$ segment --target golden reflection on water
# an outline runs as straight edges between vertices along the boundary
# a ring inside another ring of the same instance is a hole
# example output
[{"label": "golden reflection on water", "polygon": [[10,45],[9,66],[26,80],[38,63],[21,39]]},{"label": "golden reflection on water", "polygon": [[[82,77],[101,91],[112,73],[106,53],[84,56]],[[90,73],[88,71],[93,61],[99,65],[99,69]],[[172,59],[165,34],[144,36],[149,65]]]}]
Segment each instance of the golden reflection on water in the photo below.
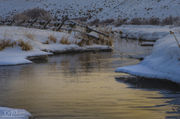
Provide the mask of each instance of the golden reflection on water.
[{"label": "golden reflection on water", "polygon": [[[171,111],[172,109],[171,105],[167,104],[167,101],[171,101],[173,99],[161,98],[161,97],[165,96],[158,91],[152,90],[145,90],[129,88],[126,84],[117,82],[114,77],[118,75],[125,75],[113,73],[116,66],[122,66],[128,64],[135,64],[139,61],[123,57],[119,58],[116,54],[110,53],[83,53],[85,54],[70,55],[56,56],[49,58],[49,63],[40,64],[22,65],[23,66],[5,67],[0,69],[0,105],[5,106],[17,108],[22,108],[26,109],[32,113],[35,117],[44,119],[48,118],[53,119],[53,118],[74,119],[163,119],[168,116],[167,111]],[[176,116],[178,114],[173,114]]]}]

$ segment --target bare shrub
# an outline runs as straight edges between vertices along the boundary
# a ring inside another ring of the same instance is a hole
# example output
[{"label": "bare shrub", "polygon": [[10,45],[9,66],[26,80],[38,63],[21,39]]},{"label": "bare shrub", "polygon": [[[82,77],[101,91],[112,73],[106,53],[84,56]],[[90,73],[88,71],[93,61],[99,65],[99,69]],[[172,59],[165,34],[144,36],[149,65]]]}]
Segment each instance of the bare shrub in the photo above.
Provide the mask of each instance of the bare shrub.
[{"label": "bare shrub", "polygon": [[137,25],[141,25],[142,23],[142,19],[140,18],[133,18],[130,22],[130,24]]},{"label": "bare shrub", "polygon": [[180,25],[180,17],[174,17],[170,16],[162,20],[162,24],[165,25]]},{"label": "bare shrub", "polygon": [[96,19],[92,21],[88,24],[93,25],[98,25],[100,21],[99,19]]},{"label": "bare shrub", "polygon": [[108,19],[101,21],[100,24],[104,25],[108,25],[113,23],[115,20],[113,19]]},{"label": "bare shrub", "polygon": [[168,17],[162,20],[162,24],[165,25],[172,25],[173,23],[173,17],[171,16]]},{"label": "bare shrub", "polygon": [[37,8],[33,8],[35,9],[30,9],[18,14],[14,15],[13,18],[15,21],[16,22],[26,21],[32,19],[47,20],[53,19],[52,18],[51,14],[47,11],[43,10],[45,9]]},{"label": "bare shrub", "polygon": [[148,24],[153,25],[159,25],[160,23],[160,19],[158,18],[151,18],[150,17],[149,22]]},{"label": "bare shrub", "polygon": [[0,15],[0,22],[4,20],[3,19]]},{"label": "bare shrub", "polygon": [[127,19],[119,19],[121,18],[117,19],[114,23],[115,26],[117,27],[122,25],[123,24],[127,24]]},{"label": "bare shrub", "polygon": [[79,21],[86,22],[88,19],[88,17],[80,17],[72,19],[74,20],[78,20]]},{"label": "bare shrub", "polygon": [[173,24],[177,26],[180,26],[180,17],[176,17],[175,19],[174,17],[174,23]]},{"label": "bare shrub", "polygon": [[57,39],[52,35],[51,35],[47,38],[51,41],[50,42],[56,43],[57,41]]},{"label": "bare shrub", "polygon": [[20,46],[22,50],[27,51],[28,51],[33,49],[31,45],[29,43],[25,42],[24,41],[20,39],[19,41],[18,39],[18,46]]}]

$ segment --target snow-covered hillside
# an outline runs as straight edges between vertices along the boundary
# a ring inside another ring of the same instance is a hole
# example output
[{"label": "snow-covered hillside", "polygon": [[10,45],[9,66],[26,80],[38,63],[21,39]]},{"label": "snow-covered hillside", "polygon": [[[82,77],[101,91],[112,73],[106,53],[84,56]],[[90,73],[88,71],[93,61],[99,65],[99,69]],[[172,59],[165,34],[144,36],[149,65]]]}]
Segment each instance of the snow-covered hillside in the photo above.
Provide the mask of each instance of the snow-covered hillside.
[{"label": "snow-covered hillside", "polygon": [[141,17],[145,18],[154,17],[165,18],[169,16],[180,16],[180,11],[179,13],[180,5],[180,1],[178,0],[0,0],[0,16],[4,17],[9,16],[18,12],[21,12],[25,10],[39,7],[45,9],[49,11],[53,14],[59,17],[64,16],[62,15],[67,15],[72,18],[83,17],[90,17],[91,19],[95,19],[97,18],[103,20],[103,19],[118,18],[130,18]]}]

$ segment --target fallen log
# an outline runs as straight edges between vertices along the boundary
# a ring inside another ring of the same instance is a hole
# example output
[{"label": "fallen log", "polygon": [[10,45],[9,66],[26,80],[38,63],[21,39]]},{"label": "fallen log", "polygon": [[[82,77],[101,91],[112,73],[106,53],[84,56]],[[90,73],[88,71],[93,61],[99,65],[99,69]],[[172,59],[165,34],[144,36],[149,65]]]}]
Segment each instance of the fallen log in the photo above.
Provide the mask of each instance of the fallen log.
[{"label": "fallen log", "polygon": [[98,31],[91,28],[86,25],[83,25],[71,20],[68,21],[71,22],[77,25],[78,26],[86,28],[89,32],[93,31],[104,36],[108,37],[110,36],[106,34]]},{"label": "fallen log", "polygon": [[56,30],[57,31],[59,31],[64,24],[68,19],[68,17],[66,15],[62,20],[61,24],[60,24]]}]

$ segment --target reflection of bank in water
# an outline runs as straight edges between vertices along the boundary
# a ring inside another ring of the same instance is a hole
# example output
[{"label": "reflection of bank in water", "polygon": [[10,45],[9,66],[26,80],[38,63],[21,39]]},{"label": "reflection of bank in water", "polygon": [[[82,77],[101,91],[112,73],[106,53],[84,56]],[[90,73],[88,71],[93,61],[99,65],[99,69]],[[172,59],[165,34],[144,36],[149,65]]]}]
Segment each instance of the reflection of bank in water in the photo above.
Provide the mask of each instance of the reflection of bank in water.
[{"label": "reflection of bank in water", "polygon": [[180,84],[178,84],[174,82],[168,80],[156,79],[150,78],[152,79],[140,77],[133,76],[127,75],[123,76],[125,75],[118,77],[114,78],[116,79],[116,81],[125,83],[130,84],[132,88],[138,88],[147,89],[151,89],[166,90],[178,92],[180,93]]},{"label": "reflection of bank in water", "polygon": [[129,86],[129,88],[138,89],[144,89],[148,91],[161,91],[159,92],[165,96],[161,97],[152,97],[150,96],[147,98],[160,100],[163,99],[167,99],[167,101],[162,105],[156,105],[148,107],[142,107],[149,109],[154,107],[159,108],[157,107],[170,106],[172,107],[171,110],[166,111],[167,114],[171,114],[165,117],[167,118],[178,119],[180,118],[180,84],[178,84],[168,80],[155,79],[151,79],[139,77],[127,75],[124,75],[117,77],[114,79],[118,82],[123,83],[121,82],[128,84]]}]

